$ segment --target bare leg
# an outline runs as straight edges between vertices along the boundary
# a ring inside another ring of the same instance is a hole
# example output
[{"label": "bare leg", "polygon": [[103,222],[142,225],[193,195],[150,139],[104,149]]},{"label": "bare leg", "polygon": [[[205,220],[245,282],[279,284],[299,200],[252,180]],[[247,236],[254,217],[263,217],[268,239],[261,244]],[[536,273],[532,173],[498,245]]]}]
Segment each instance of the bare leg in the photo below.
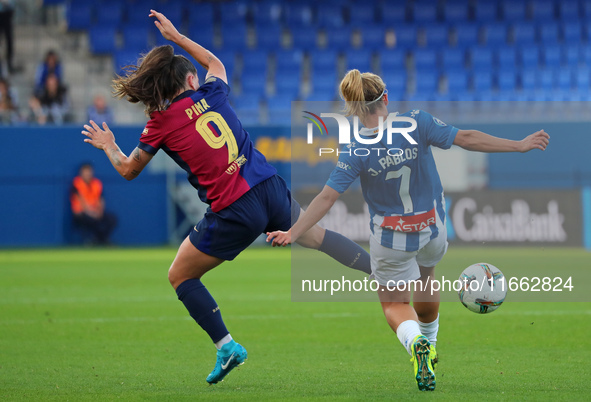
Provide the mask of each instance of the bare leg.
[{"label": "bare leg", "polygon": [[417,314],[419,321],[425,323],[429,323],[436,320],[439,312],[440,298],[439,290],[433,291],[431,284],[431,281],[435,279],[434,274],[435,267],[419,267],[421,275],[420,281],[422,282],[421,290],[417,288],[413,298],[413,306]]},{"label": "bare leg", "polygon": [[396,332],[399,325],[403,322],[409,320],[418,321],[417,314],[410,304],[411,293],[407,289],[406,291],[390,290],[383,286],[380,286],[378,293],[382,308],[387,321],[394,332]]},{"label": "bare leg", "polygon": [[175,291],[180,284],[190,279],[199,279],[207,272],[222,263],[224,260],[206,254],[197,249],[190,241],[188,236],[180,246],[177,254],[168,272],[168,278]]}]

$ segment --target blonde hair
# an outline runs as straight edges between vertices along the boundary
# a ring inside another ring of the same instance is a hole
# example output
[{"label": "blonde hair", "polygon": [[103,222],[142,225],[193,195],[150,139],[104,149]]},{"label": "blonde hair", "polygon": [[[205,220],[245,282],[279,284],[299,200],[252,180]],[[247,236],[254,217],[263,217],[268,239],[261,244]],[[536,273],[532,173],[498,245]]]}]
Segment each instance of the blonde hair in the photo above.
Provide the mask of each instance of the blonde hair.
[{"label": "blonde hair", "polygon": [[347,72],[340,84],[340,92],[342,97],[345,101],[345,106],[344,111],[347,116],[356,115],[361,118],[368,114],[374,114],[380,102],[375,102],[383,93],[386,86],[382,79],[377,75],[369,72],[361,73],[356,68]]}]

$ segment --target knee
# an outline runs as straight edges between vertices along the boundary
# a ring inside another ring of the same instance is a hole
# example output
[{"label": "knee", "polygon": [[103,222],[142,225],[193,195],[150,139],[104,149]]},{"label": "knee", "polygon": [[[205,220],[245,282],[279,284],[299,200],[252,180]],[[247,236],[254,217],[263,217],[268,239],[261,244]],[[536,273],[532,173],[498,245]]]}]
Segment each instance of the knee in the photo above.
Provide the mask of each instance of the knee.
[{"label": "knee", "polygon": [[169,269],[168,272],[168,279],[172,287],[176,290],[177,287],[185,280],[182,276],[177,268],[174,263],[173,263]]},{"label": "knee", "polygon": [[321,246],[323,242],[325,234],[325,229],[315,225],[297,240],[297,243],[303,247],[318,250]]}]

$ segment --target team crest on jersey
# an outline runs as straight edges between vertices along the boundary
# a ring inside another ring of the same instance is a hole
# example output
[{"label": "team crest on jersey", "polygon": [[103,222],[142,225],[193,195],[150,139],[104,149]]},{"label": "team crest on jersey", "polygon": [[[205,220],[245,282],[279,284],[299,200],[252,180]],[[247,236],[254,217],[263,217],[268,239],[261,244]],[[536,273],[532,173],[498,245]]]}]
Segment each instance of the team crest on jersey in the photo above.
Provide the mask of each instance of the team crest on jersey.
[{"label": "team crest on jersey", "polygon": [[148,128],[144,128],[143,132],[142,133],[142,134],[147,135],[148,133]]},{"label": "team crest on jersey", "polygon": [[439,126],[444,127],[448,125],[439,119],[435,117],[433,117],[433,121]]}]

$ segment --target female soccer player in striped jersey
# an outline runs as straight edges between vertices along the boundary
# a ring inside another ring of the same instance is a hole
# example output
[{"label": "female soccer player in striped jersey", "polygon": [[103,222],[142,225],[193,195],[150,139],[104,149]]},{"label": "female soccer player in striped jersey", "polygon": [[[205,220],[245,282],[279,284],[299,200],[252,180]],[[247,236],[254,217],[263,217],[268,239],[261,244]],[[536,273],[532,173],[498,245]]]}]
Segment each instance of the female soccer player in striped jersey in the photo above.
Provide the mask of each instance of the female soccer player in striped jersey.
[{"label": "female soccer player in striped jersey", "polygon": [[[141,136],[138,146],[128,158],[117,146],[113,134],[104,122],[101,128],[91,120],[82,133],[88,137],[85,141],[104,151],[117,171],[128,180],[136,178],[158,150],[163,149],[188,175],[189,182],[197,189],[199,197],[210,206],[204,217],[182,243],[169,271],[169,280],[190,314],[208,334],[218,349],[215,368],[205,381],[212,383],[220,382],[227,373],[246,359],[247,351],[233,340],[222,319],[219,307],[201,281],[203,275],[226,260],[232,260],[262,233],[273,230],[287,230],[300,214],[300,207],[292,198],[286,185],[262,154],[256,150],[228,101],[229,90],[224,65],[213,54],[179,33],[170,21],[162,14],[152,10],[150,16],[156,18],[155,24],[165,38],[179,45],[208,71],[204,85],[199,86],[196,68],[187,58],[174,54],[173,47],[167,45],[154,48],[140,60],[139,65],[130,69],[127,76],[114,79],[114,93],[134,103],[143,103],[150,118]],[[339,234],[314,226],[301,236],[301,245],[322,251],[349,267],[370,273],[369,255],[361,247]]]},{"label": "female soccer player in striped jersey", "polygon": [[[325,215],[339,196],[360,176],[363,196],[369,207],[371,218],[370,250],[372,275],[379,285],[378,295],[387,321],[411,356],[414,363],[414,374],[420,390],[435,390],[435,378],[433,364],[437,361],[435,348],[439,323],[439,293],[430,287],[436,265],[447,251],[447,237],[445,225],[445,204],[442,187],[431,151],[430,146],[448,149],[454,144],[471,151],[490,152],[525,152],[535,149],[545,150],[550,137],[542,130],[530,135],[519,141],[512,141],[491,136],[477,130],[459,130],[421,110],[414,110],[400,115],[415,119],[418,128],[409,133],[417,145],[412,144],[401,135],[392,137],[392,145],[375,144],[371,147],[381,147],[383,152],[373,152],[366,156],[356,156],[354,151],[360,145],[352,142],[339,156],[339,163],[330,176],[324,188],[301,217],[288,232],[269,232],[267,241],[273,240],[273,245],[285,245],[295,241]],[[351,70],[346,75],[340,85],[347,115],[357,115],[364,127],[358,133],[368,139],[375,138],[379,131],[379,120],[386,121],[388,114],[388,98],[385,84],[378,75]],[[422,284],[414,294],[413,307],[409,305],[411,298],[410,286],[396,290],[396,283],[408,283],[419,279]],[[408,127],[408,123],[395,123],[400,127]],[[397,149],[390,156],[386,149]]]}]

